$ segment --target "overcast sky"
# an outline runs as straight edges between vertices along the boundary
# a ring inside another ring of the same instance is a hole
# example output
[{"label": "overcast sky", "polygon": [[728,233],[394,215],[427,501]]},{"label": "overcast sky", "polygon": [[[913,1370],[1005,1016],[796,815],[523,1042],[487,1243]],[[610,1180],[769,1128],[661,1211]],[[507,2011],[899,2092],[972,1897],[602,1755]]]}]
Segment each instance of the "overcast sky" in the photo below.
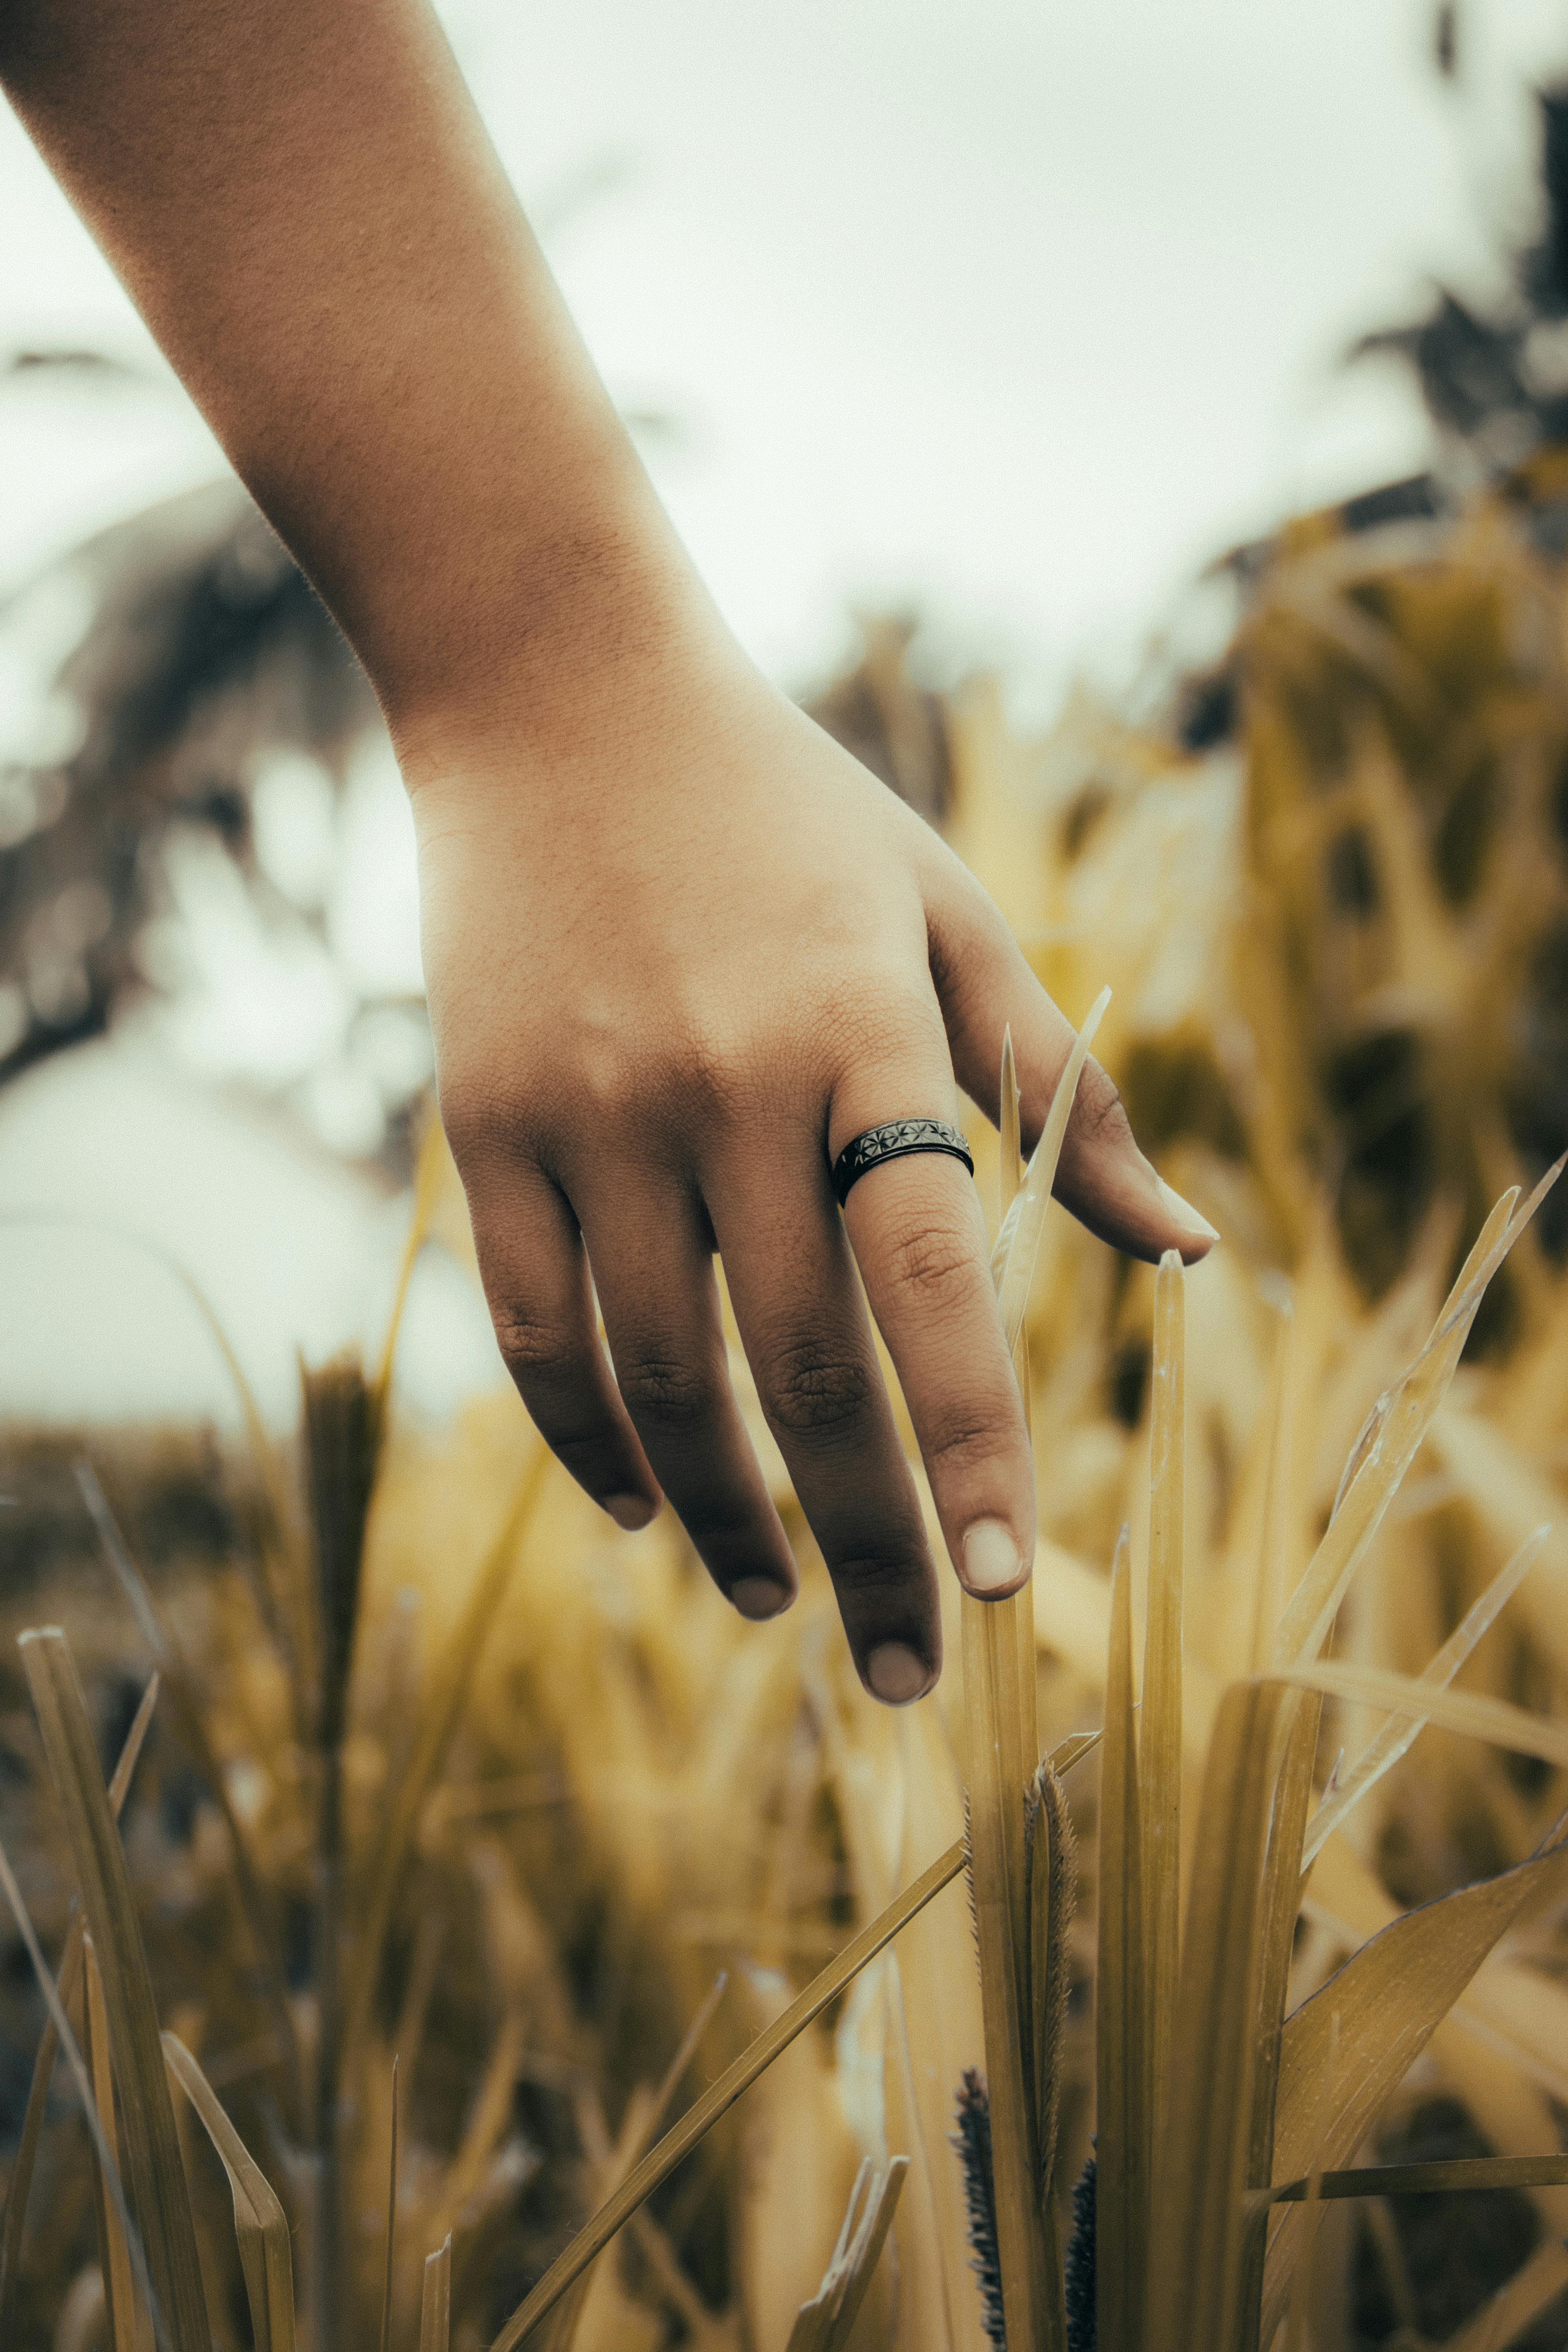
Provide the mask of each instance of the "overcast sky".
[{"label": "overcast sky", "polygon": [[[559,272],[605,374],[627,408],[665,413],[678,427],[646,443],[658,481],[736,627],[775,675],[798,680],[833,656],[851,604],[915,598],[970,643],[1044,677],[1128,646],[1194,563],[1294,501],[1335,494],[1421,461],[1426,428],[1392,370],[1340,379],[1333,362],[1349,336],[1412,303],[1434,270],[1473,280],[1485,264],[1481,212],[1509,188],[1497,159],[1520,152],[1521,76],[1551,52],[1553,10],[1517,0],[1464,19],[1468,93],[1458,106],[1427,68],[1430,9],[1419,0],[454,0],[447,19],[497,141],[524,197],[538,203]],[[14,388],[0,405],[0,579],[88,528],[211,468],[211,445],[166,387],[114,396],[40,385]],[[12,120],[0,112],[0,346],[58,341],[145,351],[131,310]]]}]

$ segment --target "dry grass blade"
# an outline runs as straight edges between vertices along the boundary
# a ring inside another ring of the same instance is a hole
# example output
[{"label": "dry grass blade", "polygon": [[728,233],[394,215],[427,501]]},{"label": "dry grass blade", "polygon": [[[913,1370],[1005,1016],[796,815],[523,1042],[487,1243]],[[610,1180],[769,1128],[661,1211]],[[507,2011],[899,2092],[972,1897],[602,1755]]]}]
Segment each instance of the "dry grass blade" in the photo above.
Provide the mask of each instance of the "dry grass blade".
[{"label": "dry grass blade", "polygon": [[303,2061],[293,2015],[287,1998],[283,1958],[246,1837],[233,1806],[226,1777],[208,1738],[199,1685],[180,1646],[167,1630],[89,1464],[83,1460],[76,1465],[75,1478],[108,1561],[163,1680],[179,1738],[189,1750],[223,1821],[234,1866],[236,1889],[261,1974],[261,1989],[279,2050],[284,2053],[297,2121],[303,2114]]},{"label": "dry grass blade", "polygon": [[1513,1195],[1506,1193],[1491,1213],[1424,1348],[1390,1397],[1380,1400],[1352,1458],[1355,1470],[1303,1579],[1283,1614],[1276,1639],[1275,1662],[1284,1667],[1316,1658],[1351,1580],[1368,1552],[1384,1517],[1446,1394],[1486,1287],[1561,1172],[1561,1160],[1547,1173],[1517,1214],[1511,1213]]},{"label": "dry grass blade", "polygon": [[[1303,1868],[1310,1865],[1326,1840],[1384,1775],[1405,1755],[1429,1718],[1394,1717],[1382,1727],[1355,1763],[1319,1807],[1310,1822],[1303,1846]],[[1539,1557],[1552,1530],[1544,1524],[1528,1537],[1482,1593],[1418,1678],[1420,1685],[1442,1689],[1448,1685]]]},{"label": "dry grass blade", "polygon": [[1181,1793],[1183,1746],[1183,1625],[1185,1424],[1184,1394],[1184,1273],[1177,1252],[1164,1253],[1156,1277],[1152,1372],[1150,1534],[1147,1622],[1139,1751],[1143,1839],[1144,1918],[1148,1955],[1148,2005],[1151,2146],[1159,2145],[1167,2105],[1179,1961]]},{"label": "dry grass blade", "polygon": [[554,1458],[541,1442],[498,1538],[482,1565],[446,1653],[434,1672],[414,1748],[396,1792],[386,1830],[377,1845],[371,1881],[366,1892],[342,2050],[345,2070],[367,2030],[380,1975],[381,1958],[424,1806],[445,1763],[459,1722],[484,1640],[515,1566],[519,1549],[545,1486]]},{"label": "dry grass blade", "polygon": [[174,2032],[163,2034],[164,2060],[204,2126],[226,2174],[232,2198],[237,2240],[247,2288],[255,2352],[294,2352],[294,2296],[289,2229],[286,2214],[272,2188],[256,2164],[192,2053]]},{"label": "dry grass blade", "polygon": [[1134,1709],[1130,1559],[1127,1529],[1122,1528],[1111,1576],[1110,1628],[1099,1822],[1099,1938],[1096,2000],[1096,2286],[1098,2342],[1136,2352],[1142,2343],[1152,2146],[1149,2061],[1149,2016],[1139,1762]]},{"label": "dry grass blade", "polygon": [[1152,2185],[1149,2276],[1160,2284],[1146,2310],[1149,2352],[1227,2352],[1242,2339],[1244,2190],[1248,2160],[1265,1852],[1271,1814],[1271,1763],[1282,1693],[1266,1685],[1247,1683],[1229,1687],[1220,1702],[1205,1764],[1180,1987],[1181,2030],[1173,2054],[1170,2123]]},{"label": "dry grass blade", "polygon": [[[46,2118],[48,2090],[60,2044],[52,2014],[47,2015],[36,2057],[23,2123],[10,2172],[3,2225],[0,2229],[0,2347],[11,2341],[13,2303],[27,2204]],[[107,1793],[115,1820],[121,1816],[158,1699],[161,1680],[155,1672],[148,1684],[122,1746]],[[85,1929],[83,1917],[79,1907],[73,1912],[56,1980],[59,2000],[68,2012],[77,1998]]]},{"label": "dry grass blade", "polygon": [[490,2352],[513,2352],[622,2226],[752,2083],[928,1903],[963,1873],[966,1857],[962,1841],[950,1847],[881,1914],[862,1930],[692,2105],[574,2239],[496,2337]]},{"label": "dry grass blade", "polygon": [[[1281,1713],[1289,1723],[1284,1756],[1276,1784],[1265,1872],[1247,2183],[1254,2189],[1266,2188],[1271,2177],[1280,2043],[1300,1897],[1302,1837],[1312,1793],[1312,1776],[1321,1717],[1321,1700],[1317,1695],[1290,1695]],[[1265,2215],[1247,2231],[1243,2352],[1257,2352],[1257,2326],[1263,2284],[1268,2224]]]},{"label": "dry grass blade", "polygon": [[909,2168],[909,2158],[898,2155],[884,2170],[873,2171],[868,2159],[863,2163],[850,2195],[839,2237],[817,2294],[802,2305],[789,2338],[788,2352],[843,2352],[866,2294],[892,2221]]},{"label": "dry grass blade", "polygon": [[[1442,2159],[1412,2164],[1376,2166],[1319,2174],[1317,2194],[1327,2200],[1481,2190],[1523,2189],[1568,2184],[1568,2155]],[[1269,2203],[1304,2201],[1311,2177],[1279,2184],[1265,2193]]]},{"label": "dry grass blade", "polygon": [[452,2238],[449,2231],[439,2249],[426,2259],[423,2279],[419,2352],[449,2352],[451,2316],[451,2265]]},{"label": "dry grass blade", "polygon": [[137,2284],[151,2316],[157,2352],[172,2352],[169,2332],[150,2278],[143,2243],[132,2218],[121,2177],[113,2152],[105,2142],[91,2079],[59,1994],[46,1962],[5,1848],[0,1843],[0,1885],[15,1919],[58,2042],[75,2081],[89,2136],[125,2238]]},{"label": "dry grass blade", "polygon": [[1038,2197],[1038,2158],[1034,2123],[1025,1812],[1028,1784],[1019,1774],[1019,1654],[1006,1603],[992,1604],[964,1595],[961,1602],[965,1730],[967,1742],[968,1859],[979,1961],[1000,2283],[1012,2340],[1033,2346],[1045,2324],[1047,2284]]},{"label": "dry grass blade", "polygon": [[392,2325],[398,2173],[399,2106],[399,2057],[394,2054],[392,2072],[390,2139],[387,2210],[380,2346],[380,2352],[390,2352]]},{"label": "dry grass blade", "polygon": [[1047,1212],[1079,1082],[1094,1035],[1111,996],[1108,987],[1099,995],[1079,1034],[1056,1090],[1041,1137],[1030,1160],[1024,1186],[1010,1207],[992,1255],[991,1268],[1009,1349],[1015,1347],[1024,1321]]},{"label": "dry grass blade", "polygon": [[[98,2158],[99,2137],[94,2136],[92,2167],[95,2216],[110,2343],[113,2352],[137,2352],[137,2326],[132,2273],[128,2242],[115,2209],[103,2163]],[[101,1981],[90,1937],[83,1937],[83,1985],[84,2053],[92,2082],[103,2146],[118,2159],[112,2063],[109,2045],[109,2029]]]},{"label": "dry grass blade", "polygon": [[[1568,1846],[1555,1845],[1498,1877],[1459,1890],[1399,1918],[1362,1947],[1323,1988],[1288,2019],[1281,2040],[1274,2168],[1288,2179],[1302,2175],[1314,2158],[1331,2170],[1358,2147],[1384,2104],[1529,1897],[1568,1887]],[[1282,2315],[1300,2216],[1292,2210],[1282,2215],[1270,2252],[1262,2315],[1262,2342],[1268,2344]],[[1338,2016],[1337,2042],[1330,2029]]]},{"label": "dry grass blade", "polygon": [[99,1765],[91,1728],[63,1633],[50,1627],[24,1633],[19,1644],[51,1774],[78,1871],[86,1917],[99,1954],[125,2130],[126,2168],[156,2302],[163,2312],[175,2352],[212,2352],[191,2209],[164,2070],[154,2000],[125,1858]]},{"label": "dry grass blade", "polygon": [[1281,1683],[1379,1707],[1417,1724],[1429,1721],[1504,1748],[1568,1768],[1568,1723],[1550,1720],[1511,1704],[1479,1694],[1438,1688],[1416,1679],[1376,1668],[1326,1664],[1302,1665],[1274,1677]]}]

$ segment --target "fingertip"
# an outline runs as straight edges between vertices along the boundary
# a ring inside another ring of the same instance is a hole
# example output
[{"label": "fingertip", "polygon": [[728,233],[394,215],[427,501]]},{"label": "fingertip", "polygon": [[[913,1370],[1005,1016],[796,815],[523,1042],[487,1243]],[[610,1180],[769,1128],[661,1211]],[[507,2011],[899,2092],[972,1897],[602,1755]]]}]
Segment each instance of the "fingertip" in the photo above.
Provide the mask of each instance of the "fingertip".
[{"label": "fingertip", "polygon": [[1218,1231],[1162,1178],[1155,1177],[1160,1198],[1178,1230],[1176,1244],[1185,1265],[1200,1262],[1221,1237]]},{"label": "fingertip", "polygon": [[796,1596],[795,1590],[771,1577],[743,1576],[730,1585],[727,1596],[740,1615],[752,1622],[765,1622],[784,1612],[791,1607]]},{"label": "fingertip", "polygon": [[663,1496],[649,1497],[641,1494],[626,1492],[602,1498],[601,1507],[624,1532],[637,1532],[647,1528],[658,1517],[663,1507]]},{"label": "fingertip", "polygon": [[900,1640],[886,1640],[872,1647],[864,1663],[861,1675],[868,1690],[881,1703],[893,1707],[910,1705],[932,1689],[940,1677],[940,1667],[921,1658],[914,1649]]},{"label": "fingertip", "polygon": [[990,1517],[973,1524],[962,1540],[955,1560],[962,1584],[972,1596],[988,1601],[1008,1599],[1027,1581],[1033,1564],[1005,1522]]}]

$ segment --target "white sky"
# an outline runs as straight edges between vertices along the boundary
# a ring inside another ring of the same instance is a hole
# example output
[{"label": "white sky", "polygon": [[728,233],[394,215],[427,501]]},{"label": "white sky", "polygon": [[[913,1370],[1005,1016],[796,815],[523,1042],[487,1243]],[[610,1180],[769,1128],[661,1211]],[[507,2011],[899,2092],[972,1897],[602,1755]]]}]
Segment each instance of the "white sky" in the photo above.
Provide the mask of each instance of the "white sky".
[{"label": "white sky", "polygon": [[[968,642],[1044,674],[1124,646],[1202,558],[1299,499],[1335,494],[1421,459],[1426,436],[1413,400],[1391,371],[1335,382],[1332,360],[1351,333],[1400,311],[1434,269],[1472,277],[1484,258],[1468,150],[1509,151],[1521,69],[1549,54],[1552,12],[1538,0],[1505,0],[1468,35],[1467,129],[1427,68],[1426,0],[1098,0],[1092,8],[1013,0],[453,0],[447,20],[494,134],[525,198],[544,197],[609,161],[621,177],[571,214],[549,240],[567,292],[610,384],[627,405],[672,409],[689,428],[682,446],[649,448],[659,483],[735,625],[767,667],[790,679],[832,657],[851,603],[917,597]],[[210,445],[175,400],[37,389],[14,390],[0,408],[0,580],[80,530],[210,467]],[[143,348],[130,309],[12,120],[0,113],[0,344],[55,340]]]},{"label": "white sky", "polygon": [[[919,601],[961,649],[993,655],[1047,694],[1079,662],[1118,669],[1171,593],[1208,554],[1299,502],[1340,495],[1422,463],[1426,433],[1414,397],[1393,370],[1338,378],[1333,359],[1352,335],[1412,307],[1430,273],[1479,283],[1524,148],[1522,75],[1552,58],[1559,10],[1521,0],[1467,16],[1468,91],[1461,112],[1427,69],[1425,0],[453,0],[447,20],[493,131],[524,197],[544,199],[609,163],[620,174],[547,237],[568,295],[613,390],[627,407],[671,410],[687,432],[647,446],[658,480],[735,627],[774,675],[796,684],[835,658],[852,604]],[[182,1253],[218,1295],[234,1336],[274,1409],[286,1412],[292,1339],[321,1351],[383,1297],[396,1232],[344,1179],[302,1162],[289,1175],[279,1136],[215,1122],[193,1081],[165,1084],[114,1042],[20,1083],[0,1106],[0,1207],[37,1200],[139,1226]],[[147,362],[150,382],[132,395],[26,381],[0,393],[0,590],[91,530],[213,470],[214,446],[155,361],[126,301],[10,117],[0,108],[0,347],[92,344]],[[143,1275],[11,1234],[0,1322],[0,1405],[47,1393],[53,1409],[199,1404],[216,1398],[210,1353]],[[476,1360],[468,1308],[431,1300],[430,1363]],[[76,1335],[109,1300],[115,1339],[97,1353]]]}]

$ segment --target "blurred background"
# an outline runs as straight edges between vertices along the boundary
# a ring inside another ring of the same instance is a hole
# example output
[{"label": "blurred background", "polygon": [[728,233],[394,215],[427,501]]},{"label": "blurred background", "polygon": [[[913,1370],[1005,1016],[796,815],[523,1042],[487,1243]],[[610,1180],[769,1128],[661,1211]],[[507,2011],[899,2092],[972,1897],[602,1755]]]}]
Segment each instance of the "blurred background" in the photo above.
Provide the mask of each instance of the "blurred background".
[{"label": "blurred background", "polygon": [[[1415,1357],[1493,1202],[1568,1149],[1568,18],[1526,0],[1190,0],[1043,8],[1016,0],[463,2],[446,19],[489,125],[647,467],[750,650],[970,861],[1074,1021],[1111,984],[1100,1053],[1160,1168],[1225,1234],[1186,1292],[1187,1775],[1215,1691],[1268,1654],[1273,1622],[1323,1534],[1369,1411]],[[432,1126],[410,822],[374,706],[338,635],[243,493],[15,122],[0,112],[0,1629],[68,1624],[106,1759],[128,1733],[152,1646],[171,1680],[125,1822],[159,1996],[302,2211],[297,2157],[279,2119],[291,2048],[329,2044],[345,1955],[359,2010],[312,2155],[340,2188],[344,2301],[377,2341],[393,2047],[406,2060],[396,2342],[414,2340],[423,2251],[459,2231],[458,2345],[478,2347],[597,2200],[612,2138],[661,2072],[722,1958],[735,1979],[714,2036],[729,2051],[961,1829],[962,1675],[895,1721],[858,1689],[816,1554],[737,1353],[736,1384],[804,1574],[801,1606],[761,1630],[725,1611],[668,1516],[628,1540],[544,1462],[496,1360],[453,1171]],[[657,2210],[658,2231],[575,2340],[579,2352],[778,2352],[823,2267],[860,2156],[925,2150],[899,2225],[908,2294],[868,2305],[859,2352],[986,2352],[947,2134],[979,2022],[969,1925],[957,1897],[769,2077]],[[1568,1713],[1568,1214],[1551,1194],[1487,1294],[1453,1386],[1333,1636],[1338,1660],[1421,1672],[1440,1643],[1479,1642],[1532,1529],[1552,1528],[1465,1685],[1558,1718]],[[1102,1719],[1110,1552],[1127,1522],[1140,1606],[1147,1559],[1153,1278],[1052,1213],[1023,1357],[1041,1470],[1035,1662],[1044,1738]],[[1325,2224],[1316,2352],[1568,2346],[1568,2192],[1400,2200]],[[1568,1773],[1433,1727],[1325,1844],[1297,1935],[1292,1994],[1305,1998],[1396,1911],[1527,1856],[1568,1801]],[[1568,2109],[1568,1946],[1561,1907],[1532,1919],[1368,2137],[1385,2158],[1558,2150]],[[24,2352],[103,2341],[85,2143],[58,2094],[9,2288]],[[47,1941],[71,1895],[10,1639],[0,1640],[0,1818]],[[1093,2125],[1094,1790],[1086,1774],[1061,2143],[1075,2175]],[[19,1944],[0,1945],[0,2159],[16,2164],[42,2015]],[[1316,1774],[1326,1799],[1374,1717],[1331,1707]],[[413,1260],[390,1396],[375,1368]],[[973,1122],[984,1202],[997,1207],[997,1142]]]},{"label": "blurred background", "polygon": [[[1430,470],[1445,446],[1407,344],[1345,362],[1357,341],[1434,315],[1439,284],[1469,318],[1520,324],[1519,255],[1542,234],[1542,118],[1532,93],[1560,61],[1558,12],[1518,0],[1436,18],[1422,0],[1329,0],[1314,10],[1215,0],[1174,13],[1131,0],[1065,14],[992,0],[956,12],[934,0],[759,0],[740,13],[695,0],[646,11],[604,0],[568,12],[468,0],[446,18],[488,121],[657,481],[736,629],[773,676],[808,697],[858,662],[868,618],[918,623],[903,667],[925,688],[994,669],[1021,725],[1048,730],[1079,680],[1142,717],[1181,670],[1213,663],[1237,619],[1231,576],[1198,584],[1211,560],[1300,512]],[[271,1411],[291,1412],[294,1345],[317,1352],[381,1312],[395,1247],[375,1209],[406,1170],[406,1113],[428,1079],[408,824],[384,741],[335,636],[227,478],[220,454],[10,115],[0,129],[0,1207],[74,1220],[1,1239],[0,1400],[58,1409],[222,1408],[211,1349],[162,1272],[82,1218],[150,1235],[205,1286]],[[422,1276],[412,1366],[431,1407],[489,1367],[470,1294]],[[1535,433],[1498,365],[1444,424],[1451,485],[1521,456]]]}]

